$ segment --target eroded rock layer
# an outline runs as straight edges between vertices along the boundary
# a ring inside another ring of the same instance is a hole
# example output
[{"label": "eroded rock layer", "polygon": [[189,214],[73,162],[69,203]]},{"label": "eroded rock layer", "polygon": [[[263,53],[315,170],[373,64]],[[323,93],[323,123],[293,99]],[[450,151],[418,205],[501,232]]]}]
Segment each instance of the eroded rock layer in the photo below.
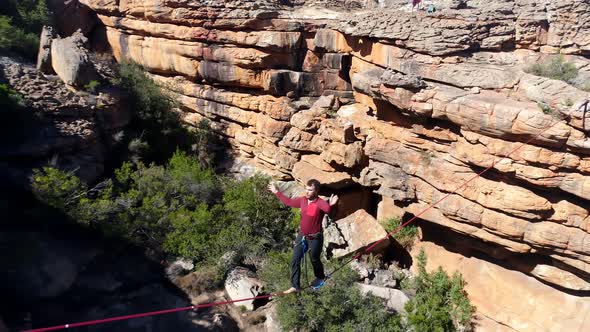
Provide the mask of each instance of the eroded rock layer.
[{"label": "eroded rock layer", "polygon": [[[470,246],[505,261],[534,255],[541,263],[513,264],[517,270],[533,278],[522,287],[541,282],[555,288],[563,300],[587,311],[590,286],[590,184],[589,93],[579,88],[590,78],[590,20],[590,3],[580,0],[552,1],[433,1],[437,12],[411,11],[406,1],[381,1],[368,6],[369,1],[284,1],[80,0],[97,14],[116,59],[130,59],[143,65],[157,81],[175,91],[184,106],[184,120],[192,125],[204,118],[212,120],[212,128],[232,144],[236,170],[259,170],[283,180],[316,178],[357,207],[371,207],[365,190],[370,189],[380,198],[378,218],[417,214],[433,203],[440,202],[419,218],[469,236]],[[572,326],[569,318],[554,317],[551,327],[540,321],[524,324],[522,319],[533,320],[526,305],[487,317],[519,331],[538,331],[538,327],[589,330],[590,320]],[[557,52],[578,68],[578,77],[568,83],[525,73],[527,66],[553,58]],[[479,178],[475,176],[488,167],[492,169]]]}]

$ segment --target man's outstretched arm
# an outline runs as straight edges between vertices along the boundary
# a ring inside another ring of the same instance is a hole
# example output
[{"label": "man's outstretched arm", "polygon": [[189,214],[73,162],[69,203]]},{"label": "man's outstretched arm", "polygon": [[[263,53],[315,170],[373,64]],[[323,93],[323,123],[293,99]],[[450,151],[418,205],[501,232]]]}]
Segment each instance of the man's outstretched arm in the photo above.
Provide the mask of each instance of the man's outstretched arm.
[{"label": "man's outstretched arm", "polygon": [[337,204],[338,200],[338,196],[332,194],[329,199],[329,201],[324,201],[326,200],[320,199],[318,201],[318,206],[322,212],[328,214],[330,213],[333,206]]},{"label": "man's outstretched arm", "polygon": [[275,185],[271,183],[271,184],[268,185],[268,189],[274,194],[286,205],[290,207],[296,208],[300,208],[300,198],[292,199],[286,196],[277,189]]}]

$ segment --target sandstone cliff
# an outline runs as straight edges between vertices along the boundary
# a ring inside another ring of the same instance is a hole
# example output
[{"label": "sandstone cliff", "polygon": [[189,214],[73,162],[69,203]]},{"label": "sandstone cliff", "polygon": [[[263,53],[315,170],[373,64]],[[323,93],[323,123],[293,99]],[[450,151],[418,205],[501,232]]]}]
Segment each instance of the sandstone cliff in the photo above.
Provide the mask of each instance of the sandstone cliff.
[{"label": "sandstone cliff", "polygon": [[[184,121],[195,125],[203,116],[212,120],[214,130],[228,139],[233,148],[236,172],[257,169],[282,180],[317,178],[342,196],[342,214],[379,203],[378,218],[415,214],[450,193],[449,197],[421,216],[425,232],[432,229],[450,241],[461,233],[463,251],[472,250],[509,268],[484,275],[472,274],[478,283],[496,288],[495,306],[486,306],[477,288],[470,289],[483,317],[519,331],[558,330],[581,331],[590,329],[590,182],[590,145],[587,106],[590,94],[578,88],[590,78],[590,43],[589,2],[580,0],[550,1],[432,1],[438,9],[434,14],[411,10],[406,1],[292,1],[79,0],[97,14],[103,34],[117,59],[129,58],[143,65],[155,79],[173,88],[184,105]],[[559,53],[578,68],[577,84],[527,74],[524,69]],[[519,271],[519,287],[530,290],[527,296],[555,299],[541,309],[519,303],[524,299],[511,297],[510,286],[497,275]],[[492,170],[456,191],[457,186],[491,165]]]}]

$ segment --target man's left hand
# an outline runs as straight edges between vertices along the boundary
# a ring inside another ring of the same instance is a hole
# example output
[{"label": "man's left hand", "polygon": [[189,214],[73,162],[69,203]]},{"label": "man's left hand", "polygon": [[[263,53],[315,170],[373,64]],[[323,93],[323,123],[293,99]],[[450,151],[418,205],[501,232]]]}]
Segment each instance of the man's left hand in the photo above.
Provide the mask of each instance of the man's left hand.
[{"label": "man's left hand", "polygon": [[332,206],[336,205],[338,201],[338,196],[333,194],[332,194],[329,199],[329,205]]}]

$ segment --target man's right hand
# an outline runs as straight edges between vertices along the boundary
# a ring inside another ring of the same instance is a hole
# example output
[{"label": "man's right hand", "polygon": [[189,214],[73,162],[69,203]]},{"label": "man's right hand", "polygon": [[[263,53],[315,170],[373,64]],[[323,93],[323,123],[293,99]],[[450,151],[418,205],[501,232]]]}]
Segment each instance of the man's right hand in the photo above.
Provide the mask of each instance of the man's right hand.
[{"label": "man's right hand", "polygon": [[275,194],[279,191],[278,190],[275,185],[274,183],[269,183],[268,188],[268,190],[272,192],[274,194]]}]

